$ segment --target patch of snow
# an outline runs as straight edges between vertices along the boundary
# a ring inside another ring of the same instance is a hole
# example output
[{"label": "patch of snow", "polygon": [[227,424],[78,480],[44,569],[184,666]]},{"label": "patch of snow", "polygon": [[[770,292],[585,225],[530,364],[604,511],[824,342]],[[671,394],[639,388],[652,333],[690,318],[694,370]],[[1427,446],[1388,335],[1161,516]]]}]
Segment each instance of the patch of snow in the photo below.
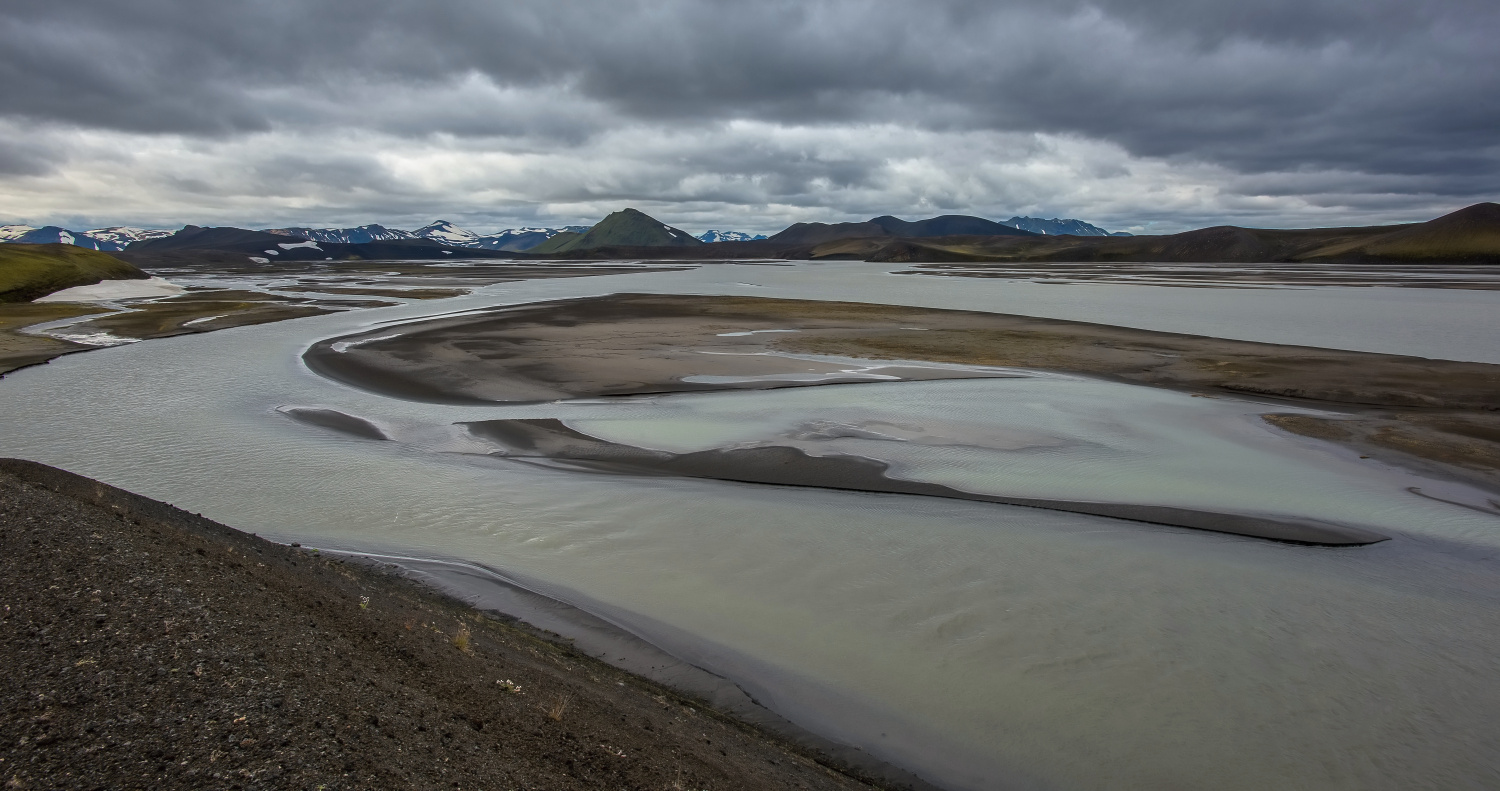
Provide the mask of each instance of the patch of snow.
[{"label": "patch of snow", "polygon": [[176,233],[172,230],[148,229],[126,226],[116,226],[91,230],[79,235],[93,239],[98,245],[98,249],[109,251],[122,250],[132,242],[170,237]]},{"label": "patch of snow", "polygon": [[205,321],[212,321],[216,318],[222,318],[230,314],[220,314],[218,315],[205,315],[205,317],[199,318],[193,318],[193,320],[183,321],[183,326],[186,327],[191,325],[189,324],[201,324]]},{"label": "patch of snow", "polygon": [[413,234],[404,230],[387,228],[378,224],[369,224],[353,228],[329,228],[317,229],[305,227],[275,228],[265,229],[266,232],[279,235],[296,237],[317,242],[328,243],[360,244],[369,242],[408,239],[415,238]]},{"label": "patch of snow", "polygon": [[4,226],[0,226],[0,241],[7,241],[20,238],[28,233],[39,229],[26,225],[8,225]]},{"label": "patch of snow", "polygon": [[337,353],[344,353],[350,348],[378,341],[400,337],[400,333],[374,337],[361,340],[344,342],[337,342],[331,345],[331,349]]},{"label": "patch of snow", "polygon": [[202,317],[183,322],[181,326],[188,326],[203,323],[227,316],[228,314],[221,314],[219,315]]},{"label": "patch of snow", "polygon": [[1000,221],[1003,225],[1044,235],[1105,236],[1111,235],[1108,231],[1087,222],[1072,218],[1064,219],[1055,218],[1049,219],[1016,216],[1006,221]]},{"label": "patch of snow", "polygon": [[277,250],[272,249],[268,249],[264,251],[267,255],[278,255],[281,253]]},{"label": "patch of snow", "polygon": [[139,339],[116,336],[106,332],[80,333],[76,334],[60,333],[54,333],[50,336],[58,339],[91,346],[104,347],[123,345],[140,342]]},{"label": "patch of snow", "polygon": [[63,244],[74,244],[75,238],[72,234],[65,230],[59,232],[59,242]]},{"label": "patch of snow", "polygon": [[429,239],[456,246],[471,246],[477,243],[481,237],[475,233],[459,228],[444,220],[438,220],[414,232],[415,237]]},{"label": "patch of snow", "polygon": [[74,287],[49,294],[32,301],[39,303],[48,302],[93,302],[173,296],[184,292],[185,288],[158,277],[153,277],[145,280],[106,280],[96,284]]},{"label": "patch of snow", "polygon": [[249,259],[253,262],[259,264],[269,264],[270,260],[267,258],[254,256],[250,256]]},{"label": "patch of snow", "polygon": [[695,238],[706,243],[725,242],[755,241],[766,239],[764,235],[757,234],[753,235],[745,232],[717,230],[709,230]]},{"label": "patch of snow", "polygon": [[278,243],[277,246],[285,250],[301,248],[307,248],[322,251],[316,242],[310,240],[299,243]]}]

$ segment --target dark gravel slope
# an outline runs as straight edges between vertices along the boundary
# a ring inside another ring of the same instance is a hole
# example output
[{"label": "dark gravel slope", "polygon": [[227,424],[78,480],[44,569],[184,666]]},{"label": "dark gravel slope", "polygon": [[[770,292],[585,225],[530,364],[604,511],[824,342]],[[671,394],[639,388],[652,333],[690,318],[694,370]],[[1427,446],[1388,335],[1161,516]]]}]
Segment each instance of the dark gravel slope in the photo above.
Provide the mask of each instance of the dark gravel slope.
[{"label": "dark gravel slope", "polygon": [[482,788],[487,789],[842,789],[871,787],[817,763],[801,752],[682,697],[594,661],[521,626],[500,623],[388,573],[271,543],[85,478],[26,462],[0,461],[0,781],[5,788],[226,789]]}]

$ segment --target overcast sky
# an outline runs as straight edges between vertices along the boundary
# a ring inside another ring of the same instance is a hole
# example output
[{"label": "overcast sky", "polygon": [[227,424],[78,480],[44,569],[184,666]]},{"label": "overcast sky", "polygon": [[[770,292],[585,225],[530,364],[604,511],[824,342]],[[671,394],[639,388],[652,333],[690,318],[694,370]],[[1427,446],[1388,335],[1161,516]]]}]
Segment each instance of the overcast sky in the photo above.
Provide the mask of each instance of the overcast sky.
[{"label": "overcast sky", "polygon": [[375,222],[412,229],[440,216],[481,231],[524,225],[587,224],[629,205],[682,228],[773,231],[799,220],[841,221],[890,214],[910,219],[946,213],[1080,217],[1115,231],[1169,232],[1215,224],[1297,227],[1421,220],[1500,195],[1500,6],[1496,0],[1023,0],[886,2],[882,0],[448,0],[440,3],[403,0],[6,0],[0,12],[0,223],[58,224],[79,229],[108,225],[342,226]]}]

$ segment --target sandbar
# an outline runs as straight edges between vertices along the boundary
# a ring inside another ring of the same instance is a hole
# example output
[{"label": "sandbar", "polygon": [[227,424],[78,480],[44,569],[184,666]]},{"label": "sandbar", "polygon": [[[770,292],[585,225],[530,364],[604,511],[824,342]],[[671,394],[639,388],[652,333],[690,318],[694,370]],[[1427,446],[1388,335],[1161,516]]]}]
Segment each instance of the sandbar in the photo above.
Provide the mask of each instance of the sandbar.
[{"label": "sandbar", "polygon": [[[1500,490],[1500,365],[1231,340],[1026,316],[856,303],[718,296],[617,294],[603,297],[536,303],[453,317],[442,317],[330,339],[314,344],[303,356],[310,368],[335,380],[393,397],[448,403],[496,403],[882,381],[867,375],[839,376],[853,358],[893,366],[885,370],[893,379],[938,379],[1013,375],[1026,370],[1060,371],[1208,396],[1259,399],[1273,415],[1292,404],[1334,411],[1341,430],[1312,429],[1310,420],[1271,420],[1279,429],[1338,443],[1396,465],[1433,470],[1488,488]],[[953,368],[921,368],[912,362],[948,364]]]},{"label": "sandbar", "polygon": [[679,454],[611,442],[576,431],[557,419],[507,419],[464,423],[472,435],[492,441],[504,447],[496,455],[541,458],[600,472],[640,475],[667,475],[748,483],[938,497],[1078,513],[1314,546],[1361,546],[1388,540],[1387,536],[1363,528],[1318,520],[1229,513],[1144,504],[1088,502],[975,493],[938,484],[889,477],[886,462],[857,456],[835,454],[813,456],[798,448],[785,446],[716,449]]}]

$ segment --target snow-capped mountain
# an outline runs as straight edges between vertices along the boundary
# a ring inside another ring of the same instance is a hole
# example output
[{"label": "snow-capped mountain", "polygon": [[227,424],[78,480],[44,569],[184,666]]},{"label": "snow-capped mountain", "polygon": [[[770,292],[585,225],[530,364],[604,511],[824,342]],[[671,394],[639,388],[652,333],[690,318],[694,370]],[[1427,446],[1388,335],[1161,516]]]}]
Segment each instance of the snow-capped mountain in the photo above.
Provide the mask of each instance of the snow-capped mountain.
[{"label": "snow-capped mountain", "polygon": [[122,250],[131,243],[138,241],[170,237],[176,231],[160,229],[148,229],[126,226],[115,226],[105,228],[90,230],[81,235],[95,240],[99,245],[96,249],[107,251],[115,251]]},{"label": "snow-capped mountain", "polygon": [[1045,235],[1104,236],[1119,235],[1130,236],[1124,233],[1113,234],[1099,227],[1077,219],[1047,219],[1017,216],[1000,223],[1017,229]]},{"label": "snow-capped mountain", "polygon": [[0,227],[0,241],[15,243],[43,244],[50,243],[72,243],[71,233],[66,241],[62,240],[61,234],[68,233],[65,229],[53,226],[38,228],[26,225],[6,225]]},{"label": "snow-capped mountain", "polygon": [[296,227],[265,229],[271,233],[323,242],[356,244],[369,242],[411,239],[428,239],[448,246],[510,251],[523,251],[535,246],[563,231],[584,232],[589,229],[585,226],[570,226],[562,228],[529,227],[509,229],[493,234],[481,235],[459,227],[446,220],[438,220],[415,231],[409,231],[373,224],[350,228],[324,228]]},{"label": "snow-capped mountain", "polygon": [[737,242],[763,240],[768,237],[761,234],[753,235],[744,232],[717,230],[709,230],[697,237],[701,241],[706,243],[725,242]]},{"label": "snow-capped mountain", "polygon": [[[438,220],[415,231],[409,231],[373,224],[349,228],[327,228],[293,227],[265,229],[266,233],[318,242],[354,244],[413,239],[428,239],[448,246],[520,252],[530,249],[563,232],[586,233],[589,226],[567,226],[559,228],[527,227],[510,229],[487,235],[481,235],[458,227],[446,220]],[[133,242],[173,236],[177,231],[118,226],[85,231],[74,231],[56,226],[35,227],[17,224],[0,226],[0,243],[69,244],[109,252],[121,251]]]},{"label": "snow-capped mountain", "polygon": [[387,228],[378,224],[371,224],[353,228],[331,229],[317,229],[301,227],[266,229],[270,233],[301,238],[319,242],[357,244],[379,241],[386,241],[416,238],[415,234],[404,230]]},{"label": "snow-capped mountain", "polygon": [[525,228],[511,229],[488,235],[480,235],[458,227],[445,220],[438,220],[414,232],[414,236],[428,239],[452,246],[497,250],[520,251],[534,247],[562,231],[585,232],[589,228],[571,226],[559,229],[549,228]]},{"label": "snow-capped mountain", "polygon": [[86,248],[110,252],[120,251],[132,242],[144,239],[160,238],[173,235],[174,231],[147,229],[121,226],[85,231],[73,231],[55,226],[33,227],[25,225],[0,226],[0,243],[49,244],[69,244]]},{"label": "snow-capped mountain", "polygon": [[411,233],[414,237],[429,239],[447,245],[461,247],[475,246],[476,242],[480,239],[479,235],[456,226],[445,220],[438,220]]},{"label": "snow-capped mountain", "polygon": [[588,226],[568,226],[561,228],[526,227],[506,230],[493,234],[479,237],[476,243],[470,246],[486,249],[518,252],[528,250],[563,232],[583,233],[588,230]]}]

